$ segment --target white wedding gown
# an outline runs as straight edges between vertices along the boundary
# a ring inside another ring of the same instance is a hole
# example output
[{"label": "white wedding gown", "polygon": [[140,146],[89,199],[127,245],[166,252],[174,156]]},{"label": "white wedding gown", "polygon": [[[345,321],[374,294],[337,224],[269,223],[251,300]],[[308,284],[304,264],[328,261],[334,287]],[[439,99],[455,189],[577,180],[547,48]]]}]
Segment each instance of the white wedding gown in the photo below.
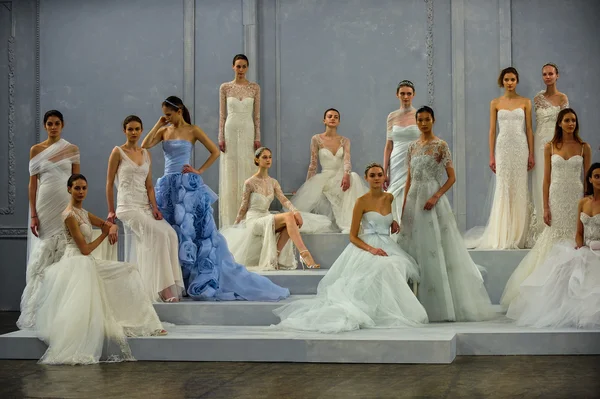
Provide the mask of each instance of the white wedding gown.
[{"label": "white wedding gown", "polygon": [[220,90],[220,108],[219,141],[226,143],[226,151],[220,155],[219,182],[219,227],[229,226],[233,224],[239,208],[245,180],[252,176],[256,169],[254,162],[254,141],[260,141],[260,88],[258,84],[251,82],[245,86],[233,82],[222,83]]},{"label": "white wedding gown", "polygon": [[[339,138],[341,143],[335,154],[324,146],[319,134],[312,136],[311,143],[311,157],[306,182],[300,187],[291,201],[295,208],[303,212],[324,215],[335,223],[340,230],[345,233],[349,232],[352,219],[353,208],[357,198],[365,194],[368,190],[365,184],[358,174],[351,171],[350,148],[350,140],[344,137]],[[315,220],[308,220],[306,224],[301,231],[306,233],[325,232],[331,232],[331,227],[324,223],[315,224]],[[344,174],[350,174],[350,188],[342,192],[341,184]],[[322,171],[317,174],[317,158],[321,165]]]},{"label": "white wedding gown", "polygon": [[275,231],[274,214],[270,213],[269,208],[273,200],[277,198],[283,206],[293,211],[294,207],[284,195],[278,182],[273,178],[261,178],[256,175],[246,180],[240,208],[236,220],[236,224],[221,230],[237,263],[245,265],[248,270],[262,270],[293,269],[297,267],[296,259],[293,253],[293,245],[290,239],[278,257],[277,250],[277,242],[280,232]]},{"label": "white wedding gown", "polygon": [[424,205],[438,191],[447,178],[446,167],[452,163],[448,144],[439,138],[428,143],[424,144],[415,141],[409,145],[407,159],[411,181],[402,220],[399,243],[404,250],[414,258],[420,267],[421,275],[418,296],[426,310],[430,321],[479,321],[493,318],[495,315],[481,273],[471,258],[460,235],[450,203],[445,195],[441,196],[435,206],[430,210],[424,210]]},{"label": "white wedding gown", "polygon": [[395,220],[401,220],[405,186],[408,175],[408,168],[406,162],[407,152],[409,144],[420,137],[420,131],[416,125],[401,126],[393,125],[392,129],[387,132],[387,140],[393,141],[393,149],[391,154],[389,163],[390,173],[390,183],[387,191],[394,195],[394,202],[392,206],[393,213]]},{"label": "white wedding gown", "polygon": [[[126,336],[151,336],[161,330],[162,326],[149,298],[145,295],[142,280],[136,265],[122,262],[101,260],[82,255],[74,240],[64,224],[67,243],[64,254],[60,261],[48,267],[46,271],[40,295],[41,302],[35,327],[38,338],[46,342],[49,347],[39,362],[47,364],[84,364],[97,363],[101,355],[105,339],[118,344],[120,353],[109,360],[134,360],[126,340]],[[68,207],[62,215],[64,220],[69,217],[73,217],[78,221],[81,232],[88,243],[92,240],[92,227],[86,210]]]},{"label": "white wedding gown", "polygon": [[115,147],[120,151],[121,159],[117,172],[117,204],[116,213],[118,218],[123,222],[125,229],[125,261],[138,265],[147,294],[150,299],[157,302],[161,301],[159,293],[168,288],[171,292],[171,296],[178,297],[182,294],[184,287],[181,269],[178,254],[179,247],[177,234],[166,220],[156,220],[153,216],[145,183],[150,171],[151,162],[147,151],[143,149],[143,163],[139,165],[129,158],[125,152],[119,147]]},{"label": "white wedding gown", "polygon": [[499,133],[496,142],[496,150],[495,155],[496,165],[495,188],[492,206],[487,225],[482,234],[479,228],[475,228],[466,233],[465,240],[467,248],[488,249],[513,249],[524,248],[526,243],[531,213],[528,186],[528,173],[527,168],[529,152],[527,139],[525,131],[525,112],[521,107],[513,110],[502,109],[497,111]]},{"label": "white wedding gown", "polygon": [[38,176],[38,186],[36,196],[36,208],[39,224],[39,238],[35,237],[30,231],[28,235],[28,261],[26,275],[26,286],[22,295],[20,308],[21,313],[16,326],[22,328],[34,328],[37,310],[40,304],[39,296],[44,275],[48,266],[58,261],[62,257],[66,243],[62,213],[69,203],[70,196],[67,190],[67,182],[72,173],[73,164],[80,164],[80,155],[77,147],[62,138],[31,159],[29,165],[30,176]]},{"label": "white wedding gown", "polygon": [[514,271],[506,284],[501,300],[501,304],[505,310],[518,294],[521,283],[543,262],[554,245],[561,240],[574,240],[577,228],[578,203],[583,194],[582,172],[583,166],[583,144],[582,153],[565,160],[558,154],[551,154],[551,180],[549,192],[549,203],[552,220],[550,226],[546,226],[534,246]]},{"label": "white wedding gown", "polygon": [[576,250],[574,241],[564,241],[556,244],[545,261],[521,284],[519,295],[510,305],[506,317],[516,320],[517,324],[538,327],[551,327],[562,328],[567,327],[590,328],[596,329],[600,328],[600,214],[590,216],[581,212],[580,219],[584,228],[585,246]]},{"label": "white wedding gown", "polygon": [[363,328],[385,328],[418,326],[428,322],[427,314],[407,284],[408,279],[419,282],[419,269],[413,258],[404,252],[390,236],[390,226],[393,220],[392,214],[384,215],[373,211],[364,213],[361,222],[363,231],[360,237],[364,242],[376,248],[382,248],[389,256],[377,256],[357,247],[351,243],[347,246],[318,285],[316,298],[293,301],[273,311],[282,320],[275,328],[330,333],[335,333]]}]

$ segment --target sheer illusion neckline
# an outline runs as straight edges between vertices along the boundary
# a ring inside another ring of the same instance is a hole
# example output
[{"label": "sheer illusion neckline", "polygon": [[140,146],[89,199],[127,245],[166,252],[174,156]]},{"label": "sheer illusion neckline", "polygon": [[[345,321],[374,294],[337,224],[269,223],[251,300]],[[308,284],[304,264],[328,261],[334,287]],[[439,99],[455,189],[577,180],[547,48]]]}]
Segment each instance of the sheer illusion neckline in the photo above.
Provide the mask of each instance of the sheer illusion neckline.
[{"label": "sheer illusion neckline", "polygon": [[541,94],[540,96],[549,106],[553,107],[557,108],[556,107],[560,108],[563,105],[561,104],[556,105],[552,103],[549,99],[544,93],[544,92],[539,93]]},{"label": "sheer illusion neckline", "polygon": [[333,156],[337,156],[338,153],[340,149],[342,149],[344,144],[344,140],[343,136],[339,136],[340,138],[339,140],[340,144],[335,152],[333,151],[329,148],[324,145],[324,141],[320,133],[318,136],[318,137],[321,147],[320,149],[324,149],[330,152]]}]

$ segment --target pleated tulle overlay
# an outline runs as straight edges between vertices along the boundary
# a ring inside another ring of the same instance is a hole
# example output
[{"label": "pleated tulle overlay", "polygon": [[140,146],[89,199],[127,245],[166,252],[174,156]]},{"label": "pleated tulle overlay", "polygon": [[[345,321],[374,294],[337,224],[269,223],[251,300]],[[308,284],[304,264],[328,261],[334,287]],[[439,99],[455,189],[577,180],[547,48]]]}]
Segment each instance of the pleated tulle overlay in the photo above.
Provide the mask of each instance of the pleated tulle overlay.
[{"label": "pleated tulle overlay", "polygon": [[497,113],[499,132],[496,142],[496,150],[495,155],[496,165],[495,188],[492,206],[486,229],[475,228],[465,233],[465,241],[468,248],[489,249],[512,249],[525,248],[532,208],[529,198],[527,165],[529,152],[525,128],[525,114],[523,109],[518,108],[513,110],[500,109]]},{"label": "pleated tulle overlay", "polygon": [[413,258],[404,252],[390,236],[390,226],[393,220],[392,213],[384,216],[376,212],[363,213],[362,223],[363,233],[360,237],[366,243],[374,247],[383,249],[389,256],[376,256],[351,244],[347,246],[318,285],[316,298],[294,301],[273,311],[282,320],[275,328],[332,333],[368,328],[414,327],[428,322],[427,314],[407,284],[408,280],[419,282],[419,269]]},{"label": "pleated tulle overlay", "polygon": [[413,124],[404,127],[395,125],[387,132],[387,140],[393,141],[393,149],[391,154],[389,167],[390,183],[387,191],[394,195],[393,212],[395,220],[401,220],[405,186],[408,175],[408,169],[406,160],[409,144],[419,138],[420,132],[417,126]]},{"label": "pleated tulle overlay", "polygon": [[579,249],[575,249],[574,241],[563,241],[555,245],[544,262],[536,268],[533,272],[520,286],[519,296],[511,303],[506,316],[513,319],[520,325],[540,327],[561,327],[600,328],[600,214],[592,216],[582,213],[580,217],[584,227],[585,246]]},{"label": "pleated tulle overlay", "polygon": [[276,301],[289,296],[289,290],[278,286],[265,277],[247,271],[245,267],[235,262],[224,237],[218,231],[215,224],[212,205],[219,197],[204,183],[200,175],[191,173],[181,174],[182,166],[189,162],[193,146],[191,142],[183,140],[170,140],[163,142],[165,161],[165,175],[158,179],[155,190],[158,205],[164,217],[177,233],[179,244],[179,258],[188,295],[196,300],[231,300]]},{"label": "pleated tulle overlay", "polygon": [[121,161],[118,168],[116,184],[118,188],[116,215],[124,223],[125,231],[125,260],[138,265],[148,296],[154,301],[160,301],[159,293],[166,289],[170,289],[172,296],[178,297],[183,291],[183,279],[178,257],[178,236],[166,220],[156,220],[153,216],[145,183],[150,169],[150,159],[146,150],[143,150],[143,161],[141,165],[135,164],[120,147],[115,147],[120,151]]},{"label": "pleated tulle overlay", "polygon": [[447,143],[439,139],[424,144],[416,141],[409,145],[407,160],[411,177],[411,182],[402,219],[399,243],[405,251],[413,257],[419,265],[421,274],[418,296],[426,310],[430,321],[477,321],[489,319],[495,316],[481,273],[469,255],[459,231],[447,197],[443,195],[431,210],[424,210],[424,205],[440,188],[446,178],[446,166],[451,164],[451,156]]},{"label": "pleated tulle overlay", "polygon": [[528,247],[532,247],[536,242],[541,233],[544,231],[544,225],[543,215],[544,211],[543,204],[544,154],[545,144],[552,140],[555,132],[555,126],[558,113],[569,106],[568,101],[558,106],[553,105],[544,95],[544,91],[540,91],[534,98],[534,105],[536,117],[536,128],[534,136],[534,149],[535,165],[532,171],[532,195],[534,210],[529,231]]},{"label": "pleated tulle overlay", "polygon": [[17,324],[18,328],[33,328],[35,324],[36,313],[40,304],[39,296],[44,275],[48,266],[59,261],[63,254],[66,243],[66,238],[64,234],[64,224],[61,215],[69,203],[70,197],[66,188],[68,179],[72,173],[72,165],[81,163],[78,148],[62,138],[31,159],[29,165],[30,176],[38,176],[38,186],[36,194],[36,208],[39,224],[39,238],[35,237],[29,230],[28,237],[28,261],[26,275],[26,285],[21,300],[21,313]]},{"label": "pleated tulle overlay", "polygon": [[[359,175],[351,171],[350,148],[350,140],[344,137],[339,138],[341,143],[335,154],[323,145],[322,140],[318,134],[311,138],[311,158],[306,181],[299,189],[291,201],[296,208],[303,212],[324,215],[330,220],[335,223],[341,232],[349,232],[352,218],[352,211],[357,198],[363,195],[368,191],[366,185]],[[307,233],[332,232],[330,225],[309,219],[300,232]],[[348,190],[342,192],[341,183],[345,173],[350,175],[350,186]],[[317,174],[317,160],[321,165],[321,172]]]},{"label": "pleated tulle overlay", "polygon": [[554,244],[562,240],[574,240],[577,228],[578,210],[578,204],[583,192],[583,184],[581,179],[583,166],[583,155],[574,156],[566,160],[556,153],[551,155],[551,178],[549,194],[549,202],[552,219],[550,226],[546,226],[534,246],[512,274],[507,283],[501,298],[501,304],[505,310],[518,294],[520,285],[547,257]]},{"label": "pleated tulle overlay", "polygon": [[[105,341],[107,341],[109,351],[113,353],[108,361],[134,360],[126,340],[127,336],[151,336],[161,330],[162,326],[149,298],[145,295],[142,280],[136,265],[122,262],[99,260],[92,256],[83,256],[65,226],[67,241],[65,252],[61,260],[47,268],[40,295],[41,305],[37,314],[36,331],[39,338],[47,343],[49,347],[39,362],[47,364],[84,364],[97,363],[100,359]],[[88,243],[92,240],[92,228],[86,210],[74,208],[68,208],[63,214],[64,219],[72,217],[78,221],[81,232]]]}]

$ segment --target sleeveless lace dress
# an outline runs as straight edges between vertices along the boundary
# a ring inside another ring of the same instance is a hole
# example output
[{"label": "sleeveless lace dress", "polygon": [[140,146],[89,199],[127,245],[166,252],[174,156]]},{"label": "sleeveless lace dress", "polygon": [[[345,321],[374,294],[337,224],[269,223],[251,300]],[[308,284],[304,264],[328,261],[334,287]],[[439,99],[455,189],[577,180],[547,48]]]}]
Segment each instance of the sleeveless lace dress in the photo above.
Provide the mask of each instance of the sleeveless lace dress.
[{"label": "sleeveless lace dress", "polygon": [[583,194],[583,183],[581,178],[583,166],[583,145],[582,153],[565,160],[559,155],[553,153],[551,157],[551,179],[549,195],[549,204],[552,217],[551,226],[546,226],[535,245],[521,262],[512,274],[507,283],[501,298],[501,304],[505,310],[518,294],[520,285],[547,257],[554,244],[561,240],[574,240],[577,228],[578,203]]},{"label": "sleeveless lace dress", "polygon": [[[100,359],[105,341],[109,341],[109,353],[116,351],[109,360],[134,360],[126,340],[126,336],[151,336],[161,330],[162,326],[149,298],[145,294],[142,280],[136,265],[128,263],[95,259],[92,255],[82,255],[65,224],[66,246],[64,254],[59,262],[49,266],[45,274],[41,295],[41,305],[38,312],[36,324],[36,332],[39,338],[48,344],[48,349],[39,362],[47,364],[84,364],[97,363]],[[63,214],[64,221],[70,217],[75,218],[85,239],[89,243],[92,238],[92,227],[86,210],[68,207]],[[111,348],[110,343],[117,344],[117,348]]]},{"label": "sleeveless lace dress", "polygon": [[506,316],[513,319],[520,325],[539,327],[554,327],[558,328],[571,327],[596,329],[600,328],[600,214],[590,216],[581,212],[580,220],[584,228],[584,238],[585,246],[579,249],[575,249],[575,244],[572,240],[560,242],[553,247],[545,261],[521,284],[519,295],[510,305]]},{"label": "sleeveless lace dress", "polygon": [[368,328],[414,327],[428,322],[427,313],[407,284],[408,280],[419,281],[419,269],[413,258],[402,250],[398,244],[390,236],[390,226],[393,220],[392,214],[382,215],[377,212],[371,211],[363,214],[361,223],[362,227],[361,239],[371,246],[383,249],[389,256],[377,256],[357,247],[352,243],[347,246],[318,285],[316,298],[294,301],[273,311],[282,321],[274,328],[333,333]]},{"label": "sleeveless lace dress", "polygon": [[258,84],[250,82],[246,85],[240,85],[233,82],[222,83],[220,90],[219,141],[226,142],[226,152],[221,154],[219,158],[220,167],[219,172],[219,226],[229,226],[233,224],[239,208],[245,180],[252,176],[256,168],[253,162],[254,158],[254,141],[260,141],[260,88]]},{"label": "sleeveless lace dress", "polygon": [[157,302],[161,300],[159,293],[170,287],[172,296],[179,297],[183,291],[184,287],[181,269],[178,256],[178,238],[176,233],[167,221],[154,219],[148,196],[146,182],[150,169],[150,160],[147,151],[143,149],[143,161],[141,165],[136,164],[120,147],[115,147],[120,151],[121,159],[117,172],[116,184],[118,188],[116,214],[123,223],[125,228],[125,260],[138,265],[148,297]]},{"label": "sleeveless lace dress", "polygon": [[544,150],[546,143],[552,140],[555,130],[556,119],[560,110],[570,107],[568,101],[558,106],[553,105],[544,95],[544,91],[540,91],[534,98],[534,106],[536,117],[536,128],[534,136],[534,148],[535,165],[532,171],[532,196],[534,208],[534,213],[531,222],[528,241],[529,247],[533,246],[544,229],[543,211],[543,191],[544,169]]},{"label": "sleeveless lace dress", "polygon": [[448,199],[444,194],[431,210],[424,210],[424,205],[440,188],[446,179],[446,166],[452,163],[448,144],[439,138],[427,143],[413,142],[409,145],[407,159],[411,181],[402,220],[399,243],[404,250],[414,258],[420,267],[421,275],[418,296],[426,310],[430,321],[479,321],[489,319],[495,316],[481,273],[469,255],[459,231]]}]

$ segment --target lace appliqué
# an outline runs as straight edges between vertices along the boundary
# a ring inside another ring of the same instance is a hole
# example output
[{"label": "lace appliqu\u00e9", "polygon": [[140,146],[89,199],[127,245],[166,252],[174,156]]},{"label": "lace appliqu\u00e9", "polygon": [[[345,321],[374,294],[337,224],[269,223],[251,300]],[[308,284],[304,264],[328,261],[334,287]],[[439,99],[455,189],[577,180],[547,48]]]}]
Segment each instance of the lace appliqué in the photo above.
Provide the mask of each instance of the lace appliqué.
[{"label": "lace appliqu\u00e9", "polygon": [[253,116],[255,132],[254,137],[254,141],[260,141],[260,86],[256,83],[250,82],[246,85],[241,85],[234,82],[228,82],[222,84],[220,88],[219,129],[218,138],[219,142],[225,141],[224,127],[227,116],[227,98],[232,97],[241,101],[246,98],[251,98],[254,100],[253,109]]},{"label": "lace appliqu\u00e9", "polygon": [[584,236],[585,243],[588,247],[592,241],[600,241],[600,213],[593,216],[590,216],[582,212],[580,215],[580,219],[584,226]]},{"label": "lace appliqu\u00e9", "polygon": [[244,191],[242,195],[242,199],[241,204],[235,223],[236,224],[240,223],[245,217],[250,205],[250,197],[252,193],[260,194],[271,199],[277,198],[284,208],[288,209],[293,212],[297,210],[284,194],[277,180],[271,177],[265,178],[261,178],[257,176],[253,176],[244,182]]},{"label": "lace appliqu\u00e9", "polygon": [[405,126],[415,125],[415,115],[416,109],[412,107],[408,110],[400,109],[393,111],[388,115],[387,120],[387,133],[390,133],[392,130],[394,125],[401,127],[407,127]]},{"label": "lace appliqu\u00e9", "polygon": [[440,185],[445,181],[446,171],[446,167],[453,167],[450,150],[446,142],[440,139],[436,139],[428,143],[424,143],[417,141],[410,143],[407,153],[407,158],[406,162],[411,174],[411,180],[416,181],[421,181],[436,180]]},{"label": "lace appliqu\u00e9", "polygon": [[325,149],[331,152],[335,157],[341,149],[343,152],[343,159],[344,173],[351,173],[350,139],[340,135],[340,145],[334,154],[330,149],[325,147],[322,139],[318,133],[311,138],[311,143],[310,147],[311,153],[310,162],[306,180],[308,180],[314,176],[317,172],[318,160],[318,153],[320,149]]}]

